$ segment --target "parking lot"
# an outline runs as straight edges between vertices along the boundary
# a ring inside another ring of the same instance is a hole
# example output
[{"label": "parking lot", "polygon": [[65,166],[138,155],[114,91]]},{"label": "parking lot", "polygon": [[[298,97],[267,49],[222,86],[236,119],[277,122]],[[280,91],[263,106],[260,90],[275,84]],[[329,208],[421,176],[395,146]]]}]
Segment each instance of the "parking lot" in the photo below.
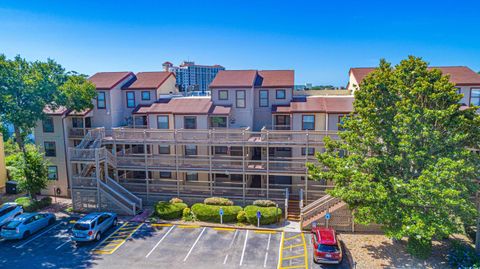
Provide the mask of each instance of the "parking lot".
[{"label": "parking lot", "polygon": [[100,242],[77,244],[70,240],[70,230],[72,225],[69,219],[63,219],[27,239],[18,241],[10,241],[0,240],[0,268],[171,268],[282,268],[349,268],[347,259],[339,266],[322,266],[312,263],[312,249],[309,234],[272,231],[264,231],[227,228],[212,228],[189,225],[149,224],[130,222],[121,223],[107,233]]}]

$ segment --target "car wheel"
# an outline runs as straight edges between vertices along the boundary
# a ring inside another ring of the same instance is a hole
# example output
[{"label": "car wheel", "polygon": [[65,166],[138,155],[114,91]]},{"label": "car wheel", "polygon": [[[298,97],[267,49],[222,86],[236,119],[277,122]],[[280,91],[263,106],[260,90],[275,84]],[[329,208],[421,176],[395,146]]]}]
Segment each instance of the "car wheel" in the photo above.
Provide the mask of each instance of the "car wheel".
[{"label": "car wheel", "polygon": [[24,239],[30,236],[30,231],[25,231],[22,237],[22,239]]},{"label": "car wheel", "polygon": [[100,241],[101,237],[101,233],[99,232],[98,232],[95,237],[96,242],[97,241]]},{"label": "car wheel", "polygon": [[117,226],[118,222],[117,218],[116,217],[113,221],[112,227],[113,226]]}]

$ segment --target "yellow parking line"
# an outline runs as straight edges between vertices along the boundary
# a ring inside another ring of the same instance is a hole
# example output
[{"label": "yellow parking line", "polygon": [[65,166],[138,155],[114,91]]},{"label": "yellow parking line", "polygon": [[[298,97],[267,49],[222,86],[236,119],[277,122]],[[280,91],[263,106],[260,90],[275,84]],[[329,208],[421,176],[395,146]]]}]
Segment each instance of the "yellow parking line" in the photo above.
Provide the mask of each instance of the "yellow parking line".
[{"label": "yellow parking line", "polygon": [[229,232],[237,230],[234,228],[213,228],[214,230],[221,231],[229,231]]},{"label": "yellow parking line", "polygon": [[153,227],[170,227],[174,225],[172,224],[159,224],[155,223],[150,225]]},{"label": "yellow parking line", "polygon": [[296,238],[302,236],[300,235],[304,233],[299,233],[301,234],[298,234],[294,236],[287,238],[283,239],[286,241]]},{"label": "yellow parking line", "polygon": [[176,227],[180,228],[200,228],[200,226],[196,225],[180,225]]},{"label": "yellow parking line", "polygon": [[279,256],[278,267],[277,265],[278,269],[282,268],[283,256],[283,252],[284,236],[284,232],[282,232],[280,245]]},{"label": "yellow parking line", "polygon": [[300,244],[293,245],[285,246],[285,248],[291,248],[289,249],[293,248],[303,246],[305,245],[302,243]]},{"label": "yellow parking line", "polygon": [[304,266],[306,265],[294,265],[296,266],[291,266],[281,267],[282,269],[286,269],[301,268],[308,268]]},{"label": "yellow parking line", "polygon": [[78,221],[74,220],[70,220],[69,222],[70,224],[74,224]]},{"label": "yellow parking line", "polygon": [[284,256],[283,260],[295,259],[296,258],[304,257],[303,253],[302,255],[298,255],[285,257]]},{"label": "yellow parking line", "polygon": [[276,234],[277,232],[278,231],[264,230],[255,230],[254,233],[261,234]]},{"label": "yellow parking line", "polygon": [[[119,247],[125,243],[127,239],[137,231],[143,224],[144,223],[141,223],[134,227],[126,227],[126,225],[131,223],[125,223],[118,229],[114,232],[101,243],[97,247],[97,248],[93,250],[93,253],[98,254],[111,254],[115,252]],[[121,236],[118,235],[125,231],[127,231],[128,232]],[[119,239],[113,239],[114,238],[121,238]]]},{"label": "yellow parking line", "polygon": [[306,242],[304,234],[305,233],[301,233],[303,243],[304,247],[304,261],[307,269],[308,267],[308,256],[307,258],[308,254],[306,244]]}]

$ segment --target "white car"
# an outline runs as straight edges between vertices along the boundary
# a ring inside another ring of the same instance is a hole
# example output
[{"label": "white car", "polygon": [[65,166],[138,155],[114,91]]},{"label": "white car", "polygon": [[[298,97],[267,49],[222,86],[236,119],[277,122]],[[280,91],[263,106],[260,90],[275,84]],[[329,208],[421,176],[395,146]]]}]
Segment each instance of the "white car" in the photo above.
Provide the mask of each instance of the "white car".
[{"label": "white car", "polygon": [[0,208],[0,228],[8,222],[12,220],[16,217],[23,213],[23,209],[22,206],[21,206],[16,203],[4,203]]}]

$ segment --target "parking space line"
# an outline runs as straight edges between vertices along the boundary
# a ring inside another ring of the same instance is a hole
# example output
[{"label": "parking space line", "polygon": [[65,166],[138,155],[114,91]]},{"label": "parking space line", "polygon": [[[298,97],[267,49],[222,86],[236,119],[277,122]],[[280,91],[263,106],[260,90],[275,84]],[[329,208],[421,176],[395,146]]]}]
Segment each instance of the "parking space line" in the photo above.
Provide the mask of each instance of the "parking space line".
[{"label": "parking space line", "polygon": [[284,247],[287,249],[292,249],[293,248],[302,246],[303,248],[304,244],[302,243],[300,244],[291,245]]},{"label": "parking space line", "polygon": [[284,257],[283,260],[296,259],[297,258],[304,257],[304,256],[302,253],[301,255],[297,255],[293,256]]},{"label": "parking space line", "polygon": [[159,245],[168,235],[176,226],[174,224],[167,232],[157,243],[145,257],[148,258]]},{"label": "parking space line", "polygon": [[188,258],[195,246],[198,242],[201,237],[206,229],[206,227],[204,227],[194,243],[185,257],[183,261],[185,262]]},{"label": "parking space line", "polygon": [[[114,232],[94,248],[93,253],[98,254],[112,254],[128,240],[144,223],[131,223],[127,222]],[[124,237],[123,238],[110,240],[110,239],[115,238],[120,238],[119,235]],[[137,225],[135,226],[129,226],[131,225]]]},{"label": "parking space line", "polygon": [[267,246],[265,254],[264,265],[264,269],[266,266],[266,265],[268,257],[268,253],[270,245],[271,238],[271,234],[269,234]]},{"label": "parking space line", "polygon": [[231,242],[230,243],[229,247],[228,248],[227,253],[224,260],[223,264],[226,264],[227,261],[229,256],[229,252],[230,252],[232,247],[233,247],[234,242],[237,236],[239,231],[237,230],[235,230],[235,232]]},{"label": "parking space line", "polygon": [[31,242],[38,238],[44,234],[48,232],[58,226],[62,224],[62,222],[59,223],[53,226],[39,234],[25,242],[18,246],[15,246],[16,249],[21,248]]},{"label": "parking space line", "polygon": [[71,239],[68,239],[68,240],[57,247],[56,250],[60,249],[61,247],[70,242],[71,242]]},{"label": "parking space line", "polygon": [[155,223],[150,225],[153,227],[170,227],[174,225],[172,224],[161,224]]},{"label": "parking space line", "polygon": [[282,269],[286,269],[301,268],[306,268],[305,265],[296,265],[292,266],[281,267]]},{"label": "parking space line", "polygon": [[279,248],[279,258],[277,268],[280,269],[282,264],[283,248],[284,240],[284,236],[285,232],[282,232],[281,237]]},{"label": "parking space line", "polygon": [[301,236],[303,233],[300,233],[291,237],[283,239],[286,241],[294,239]]},{"label": "parking space line", "polygon": [[244,243],[243,249],[239,265],[241,266],[243,262],[245,252],[248,238],[249,230],[247,230]]},{"label": "parking space line", "polygon": [[254,233],[261,234],[276,234],[277,232],[278,231],[268,230],[255,230]]},{"label": "parking space line", "polygon": [[305,268],[309,268],[308,259],[308,254],[306,245],[306,241],[305,238],[304,233],[301,233],[301,235],[304,247],[304,256]]}]

